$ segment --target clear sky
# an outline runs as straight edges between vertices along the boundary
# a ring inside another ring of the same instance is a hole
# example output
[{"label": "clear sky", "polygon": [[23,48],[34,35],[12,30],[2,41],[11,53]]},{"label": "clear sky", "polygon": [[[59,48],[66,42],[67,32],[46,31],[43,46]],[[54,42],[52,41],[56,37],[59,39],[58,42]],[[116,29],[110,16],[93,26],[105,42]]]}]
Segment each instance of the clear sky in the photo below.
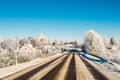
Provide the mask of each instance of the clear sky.
[{"label": "clear sky", "polygon": [[19,36],[17,37],[26,37],[30,36],[37,37],[41,32],[43,33],[51,39],[66,40],[77,40],[83,37],[85,32],[90,29],[92,29],[99,33],[100,34],[105,37],[115,36],[118,38],[120,38],[120,0],[0,0],[0,37],[7,38]]}]

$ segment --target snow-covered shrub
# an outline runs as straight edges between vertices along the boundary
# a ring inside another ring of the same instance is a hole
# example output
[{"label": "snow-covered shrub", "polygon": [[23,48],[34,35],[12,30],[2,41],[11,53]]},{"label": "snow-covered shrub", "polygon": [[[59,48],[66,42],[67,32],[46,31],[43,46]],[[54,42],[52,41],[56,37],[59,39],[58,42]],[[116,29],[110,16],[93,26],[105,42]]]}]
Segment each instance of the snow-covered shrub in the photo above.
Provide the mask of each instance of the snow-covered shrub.
[{"label": "snow-covered shrub", "polygon": [[28,55],[20,55],[22,56],[18,56],[18,63],[21,63],[26,62],[32,60]]},{"label": "snow-covered shrub", "polygon": [[83,47],[83,48],[87,53],[100,54],[98,55],[105,53],[105,46],[102,39],[99,34],[98,34],[93,30],[88,30],[90,31],[86,32],[85,37],[85,41]]},{"label": "snow-covered shrub", "polygon": [[18,59],[18,63],[21,63],[32,60],[33,58],[34,60],[35,55],[34,57],[33,53],[25,51],[24,49],[24,51],[20,50],[17,54]]},{"label": "snow-covered shrub", "polygon": [[22,49],[19,49],[17,54],[18,58],[18,62],[21,63],[32,60],[36,58],[40,58],[41,56],[41,54],[42,50],[40,49],[36,49],[35,52],[31,52],[25,49],[21,48]]},{"label": "snow-covered shrub", "polygon": [[2,54],[4,53],[0,53],[0,68],[9,66],[15,64],[15,59],[16,61],[14,52],[10,49],[5,52],[7,53]]}]

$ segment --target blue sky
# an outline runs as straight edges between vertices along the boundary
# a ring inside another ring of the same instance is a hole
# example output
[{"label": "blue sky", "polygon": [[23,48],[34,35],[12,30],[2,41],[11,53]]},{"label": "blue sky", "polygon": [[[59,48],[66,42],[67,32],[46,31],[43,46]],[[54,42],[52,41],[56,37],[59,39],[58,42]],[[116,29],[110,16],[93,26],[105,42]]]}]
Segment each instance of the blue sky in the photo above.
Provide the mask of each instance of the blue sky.
[{"label": "blue sky", "polygon": [[77,40],[83,37],[85,32],[90,29],[93,29],[100,34],[105,37],[108,37],[115,36],[120,39],[120,4],[119,6],[120,2],[119,0],[0,0],[0,36],[4,38],[12,37],[12,38],[17,36],[20,37],[26,37],[31,36],[36,37],[42,32],[51,39],[66,40]]}]

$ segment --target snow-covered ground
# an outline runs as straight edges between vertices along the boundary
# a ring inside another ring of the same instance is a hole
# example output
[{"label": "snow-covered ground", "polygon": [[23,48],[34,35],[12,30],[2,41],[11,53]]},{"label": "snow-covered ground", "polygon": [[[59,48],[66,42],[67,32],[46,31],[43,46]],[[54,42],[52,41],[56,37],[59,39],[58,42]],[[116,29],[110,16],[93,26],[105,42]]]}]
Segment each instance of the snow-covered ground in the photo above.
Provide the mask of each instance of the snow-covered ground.
[{"label": "snow-covered ground", "polygon": [[89,61],[93,62],[94,63],[99,66],[100,70],[101,70],[108,73],[113,74],[115,76],[119,77],[120,79],[120,65],[112,62],[105,59],[101,59],[88,54],[81,53],[83,54],[81,56],[88,60]]},{"label": "snow-covered ground", "polygon": [[0,78],[7,76],[14,73],[18,72],[27,68],[41,63],[50,59],[58,56],[62,54],[61,53],[57,53],[57,55],[50,56],[41,58],[38,58],[28,62],[15,65],[3,68],[0,69]]}]

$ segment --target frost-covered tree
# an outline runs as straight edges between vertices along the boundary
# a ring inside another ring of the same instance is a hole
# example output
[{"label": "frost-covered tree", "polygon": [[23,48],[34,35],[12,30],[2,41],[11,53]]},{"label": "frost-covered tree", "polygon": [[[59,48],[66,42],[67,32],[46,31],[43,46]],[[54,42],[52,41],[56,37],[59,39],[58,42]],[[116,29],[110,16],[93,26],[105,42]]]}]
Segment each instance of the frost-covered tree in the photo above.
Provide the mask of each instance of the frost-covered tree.
[{"label": "frost-covered tree", "polygon": [[110,41],[109,40],[104,38],[103,41],[106,48],[108,48],[110,44]]},{"label": "frost-covered tree", "polygon": [[105,47],[102,39],[100,35],[98,34],[93,30],[88,30],[90,31],[86,32],[85,37],[84,48],[83,46],[84,49],[87,53],[100,54],[105,52]]},{"label": "frost-covered tree", "polygon": [[111,37],[109,46],[111,47],[113,51],[115,51],[120,50],[120,45],[118,44],[120,44],[118,40],[114,37]]},{"label": "frost-covered tree", "polygon": [[8,42],[8,49],[12,49],[13,50],[17,49],[19,43],[18,42],[16,39],[9,39]]},{"label": "frost-covered tree", "polygon": [[28,40],[31,42],[29,43],[35,46],[35,38],[31,37],[28,37]]},{"label": "frost-covered tree", "polygon": [[25,44],[31,44],[31,41],[27,38],[23,38],[25,39],[21,39],[19,42],[20,46],[23,46]]},{"label": "frost-covered tree", "polygon": [[77,41],[73,41],[73,45],[74,47],[78,47],[78,45]]},{"label": "frost-covered tree", "polygon": [[45,35],[42,33],[41,33],[39,37],[38,35],[38,40],[40,44],[40,46],[44,46],[46,43],[46,39],[47,39]]},{"label": "frost-covered tree", "polygon": [[49,38],[46,38],[46,45],[49,45],[51,43]]},{"label": "frost-covered tree", "polygon": [[18,42],[16,39],[5,39],[4,41],[0,42],[0,47],[3,49],[10,49],[15,50],[17,47],[19,43]]},{"label": "frost-covered tree", "polygon": [[6,41],[2,41],[1,43],[0,41],[0,48],[5,49],[7,49],[7,42]]},{"label": "frost-covered tree", "polygon": [[115,37],[111,37],[110,41],[110,45],[113,46],[118,46],[118,41]]}]

